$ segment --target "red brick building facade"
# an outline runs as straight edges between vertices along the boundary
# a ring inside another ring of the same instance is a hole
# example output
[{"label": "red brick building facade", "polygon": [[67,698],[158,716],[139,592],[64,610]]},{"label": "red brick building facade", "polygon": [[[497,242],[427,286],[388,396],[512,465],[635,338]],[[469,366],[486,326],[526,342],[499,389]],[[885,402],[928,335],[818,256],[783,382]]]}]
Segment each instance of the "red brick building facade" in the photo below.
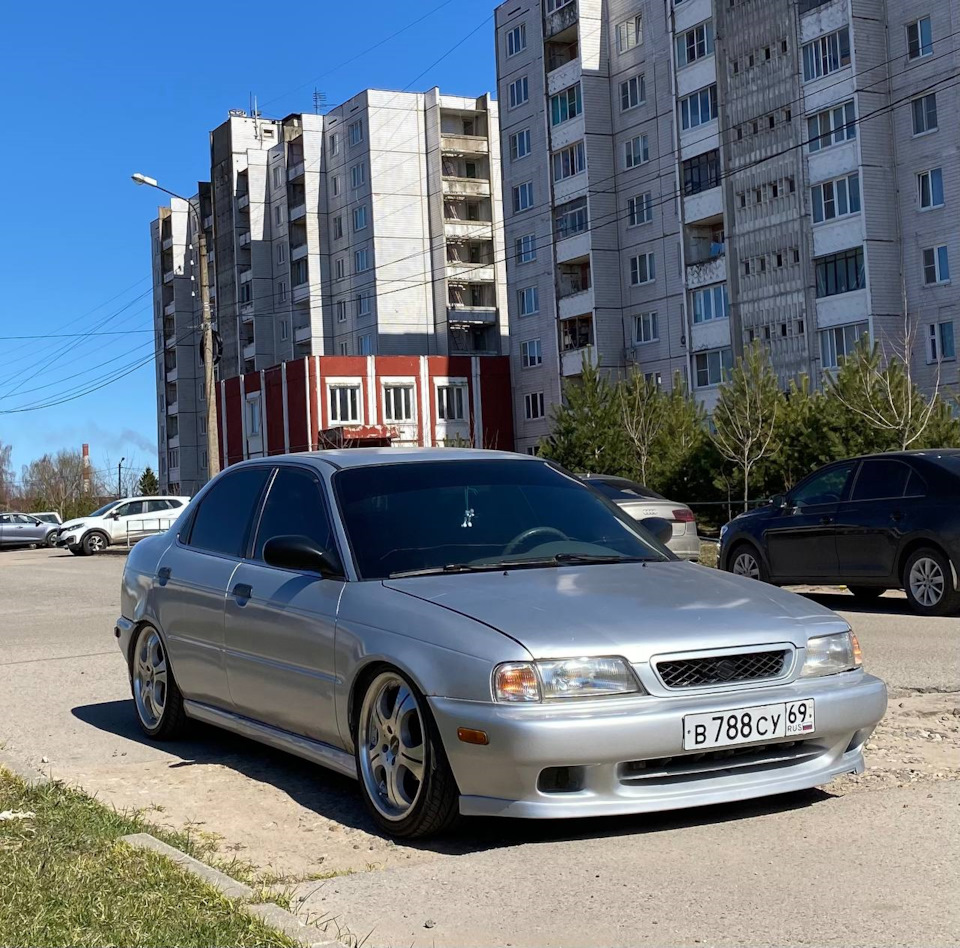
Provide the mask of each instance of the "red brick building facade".
[{"label": "red brick building facade", "polygon": [[434,356],[309,356],[220,382],[218,403],[222,466],[244,459],[344,445],[406,445],[435,446],[453,443],[512,450],[514,441],[509,362],[508,357]]}]

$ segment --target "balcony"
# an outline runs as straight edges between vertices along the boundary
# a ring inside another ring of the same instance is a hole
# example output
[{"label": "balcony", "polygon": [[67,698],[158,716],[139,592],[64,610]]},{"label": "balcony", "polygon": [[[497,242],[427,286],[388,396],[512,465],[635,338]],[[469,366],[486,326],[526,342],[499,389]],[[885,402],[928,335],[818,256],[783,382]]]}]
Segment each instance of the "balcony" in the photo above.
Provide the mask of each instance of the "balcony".
[{"label": "balcony", "polygon": [[594,291],[592,286],[584,291],[561,298],[557,301],[558,318],[562,320],[574,317],[581,314],[593,312],[594,306]]},{"label": "balcony", "polygon": [[290,257],[291,261],[295,261],[307,256],[308,248],[306,242],[291,247],[290,252]]},{"label": "balcony", "polygon": [[203,220],[203,227],[206,231],[213,227],[213,214],[206,216]]},{"label": "balcony", "polygon": [[251,235],[249,231],[244,231],[239,235],[238,242],[238,246],[242,248],[245,247],[249,247],[251,243]]},{"label": "balcony", "polygon": [[167,349],[171,349],[175,347],[177,339],[175,331],[171,331],[166,335],[164,337],[164,347]]},{"label": "balcony", "polygon": [[497,306],[476,306],[464,304],[449,304],[447,310],[448,322],[453,325],[488,325],[495,324],[497,320]]},{"label": "balcony", "polygon": [[165,376],[166,382],[171,383],[175,383],[178,379],[178,368],[175,364],[171,367],[167,367]]},{"label": "balcony", "polygon": [[305,217],[306,213],[306,206],[304,202],[290,207],[289,214],[289,221],[292,222]]},{"label": "balcony", "polygon": [[489,197],[491,193],[490,181],[482,178],[450,177],[443,177],[443,193],[448,196],[455,197]]},{"label": "balcony", "polygon": [[565,351],[561,353],[561,370],[564,377],[578,376],[582,374],[584,362],[594,367],[598,365],[597,348],[592,344],[584,347]]},{"label": "balcony", "polygon": [[244,345],[242,352],[244,360],[250,361],[254,359],[256,352],[256,345],[254,340]]},{"label": "balcony", "polygon": [[[178,413],[178,401],[167,402],[166,412],[168,416],[176,416]],[[168,419],[167,426],[168,435],[172,436],[171,426]]]},{"label": "balcony", "polygon": [[690,224],[702,223],[711,219],[722,217],[723,209],[723,196],[721,187],[716,187],[686,196],[684,200],[684,215],[685,223]]},{"label": "balcony", "polygon": [[174,270],[172,269],[164,272],[163,275],[163,283],[166,284],[172,283],[176,274]]},{"label": "balcony", "polygon": [[455,238],[485,240],[491,240],[493,236],[492,222],[488,220],[467,220],[456,218],[444,217],[444,231],[446,236]]},{"label": "balcony", "polygon": [[242,322],[249,324],[252,324],[254,316],[254,305],[252,301],[248,301],[246,302],[241,302],[239,308]]},{"label": "balcony", "polygon": [[172,249],[174,241],[172,236],[168,236],[163,240],[162,245],[162,249],[165,251]]},{"label": "balcony", "polygon": [[557,241],[556,246],[556,257],[557,263],[566,263],[578,258],[586,256],[590,253],[591,245],[591,235],[588,230]]},{"label": "balcony", "polygon": [[562,299],[584,293],[592,288],[591,270],[589,260],[581,260],[576,262],[566,263],[559,266],[557,274],[557,288],[558,298]]},{"label": "balcony", "polygon": [[554,12],[547,14],[544,18],[544,40],[548,40],[575,25],[578,20],[578,5],[577,0],[573,0]]},{"label": "balcony", "polygon": [[164,307],[163,312],[165,316],[174,316],[176,309],[176,305],[173,300]]},{"label": "balcony", "polygon": [[726,281],[727,275],[726,259],[722,252],[723,244],[715,244],[714,246],[722,251],[715,256],[692,262],[686,267],[686,284],[688,288],[692,289],[707,285]]},{"label": "balcony", "polygon": [[249,207],[249,194],[245,192],[237,196],[237,209],[242,210]]},{"label": "balcony", "polygon": [[305,170],[304,163],[302,157],[298,162],[290,166],[287,171],[287,178],[288,182],[297,180],[303,177]]},{"label": "balcony", "polygon": [[443,154],[456,155],[487,155],[489,150],[488,139],[484,136],[444,133],[441,138],[441,149]]},{"label": "balcony", "polygon": [[308,299],[310,294],[310,288],[308,282],[292,287],[292,299],[295,303],[304,301]]},{"label": "balcony", "polygon": [[312,330],[310,326],[306,326],[295,329],[294,333],[294,342],[300,344],[310,342],[312,337]]},{"label": "balcony", "polygon": [[447,280],[461,282],[476,282],[480,283],[493,282],[495,278],[495,270],[493,264],[480,262],[471,263],[467,261],[453,260],[447,259]]}]

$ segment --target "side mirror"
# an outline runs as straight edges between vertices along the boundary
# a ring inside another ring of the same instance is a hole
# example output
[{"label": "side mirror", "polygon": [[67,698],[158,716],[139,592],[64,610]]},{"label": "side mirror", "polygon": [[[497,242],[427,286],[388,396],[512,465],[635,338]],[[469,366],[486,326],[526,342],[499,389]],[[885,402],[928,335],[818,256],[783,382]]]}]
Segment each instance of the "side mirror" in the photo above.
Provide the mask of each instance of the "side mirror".
[{"label": "side mirror", "polygon": [[268,565],[293,571],[317,573],[324,578],[342,578],[343,572],[340,563],[308,537],[299,535],[281,535],[269,539],[263,546],[263,558]]},{"label": "side mirror", "polygon": [[654,535],[659,542],[666,545],[673,535],[673,527],[671,522],[662,518],[656,517],[650,517],[641,520],[640,523],[645,529]]},{"label": "side mirror", "polygon": [[772,497],[770,502],[774,509],[780,509],[786,506],[786,497],[782,494],[777,494]]}]

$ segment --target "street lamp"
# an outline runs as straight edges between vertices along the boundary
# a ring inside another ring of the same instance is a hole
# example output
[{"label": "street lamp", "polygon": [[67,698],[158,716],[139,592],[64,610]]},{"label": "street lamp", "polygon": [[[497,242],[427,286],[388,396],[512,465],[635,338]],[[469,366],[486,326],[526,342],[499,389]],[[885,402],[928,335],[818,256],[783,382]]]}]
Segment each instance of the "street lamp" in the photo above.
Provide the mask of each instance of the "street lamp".
[{"label": "street lamp", "polygon": [[202,320],[202,346],[204,370],[204,387],[207,408],[208,478],[215,476],[219,471],[219,440],[214,373],[214,357],[213,332],[210,301],[206,236],[201,217],[199,206],[195,206],[192,200],[160,186],[156,179],[135,172],[131,177],[137,185],[149,186],[186,202],[194,219],[198,242]]},{"label": "street lamp", "polygon": [[122,468],[125,457],[121,457],[120,461],[118,465],[118,499],[122,498],[123,495],[122,490]]}]

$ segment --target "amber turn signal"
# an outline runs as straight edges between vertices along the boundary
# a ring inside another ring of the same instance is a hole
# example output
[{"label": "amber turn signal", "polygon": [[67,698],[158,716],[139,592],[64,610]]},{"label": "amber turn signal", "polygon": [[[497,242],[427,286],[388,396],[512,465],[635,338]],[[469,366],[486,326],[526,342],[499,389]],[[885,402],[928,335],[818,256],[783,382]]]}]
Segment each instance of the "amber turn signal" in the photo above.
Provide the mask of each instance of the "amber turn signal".
[{"label": "amber turn signal", "polygon": [[481,730],[460,727],[457,731],[457,735],[460,741],[469,744],[485,745],[489,744],[489,739],[487,733]]}]

